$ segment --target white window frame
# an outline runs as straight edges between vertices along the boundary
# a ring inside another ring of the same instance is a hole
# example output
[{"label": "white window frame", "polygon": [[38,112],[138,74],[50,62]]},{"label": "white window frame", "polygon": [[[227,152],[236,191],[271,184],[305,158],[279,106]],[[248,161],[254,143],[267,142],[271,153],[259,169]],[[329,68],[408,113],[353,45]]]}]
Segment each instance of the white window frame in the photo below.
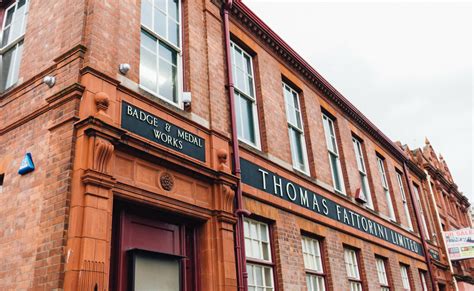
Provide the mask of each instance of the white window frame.
[{"label": "white window frame", "polygon": [[394,209],[391,197],[391,195],[389,187],[387,178],[383,159],[377,155],[377,163],[382,185],[386,199],[388,209],[389,213],[388,213],[390,220],[396,222],[396,218]]},{"label": "white window frame", "polygon": [[[161,42],[168,46],[172,49],[176,51],[177,61],[177,81],[177,90],[176,103],[163,96],[158,93],[158,92],[146,87],[139,81],[139,88],[157,97],[161,100],[166,102],[180,109],[184,109],[184,105],[182,101],[183,83],[183,63],[182,65],[183,52],[182,45],[183,47],[182,26],[183,28],[182,17],[182,1],[178,0],[178,17],[179,15],[178,24],[179,27],[178,32],[178,37],[179,47],[169,41],[165,36],[161,36],[159,33],[154,31],[153,28],[149,27],[142,22],[142,19],[140,19],[141,29],[141,33],[143,31],[149,34],[156,39],[157,47],[156,56],[158,63],[160,58],[159,53],[159,43]],[[156,12],[152,11],[152,26],[154,23],[155,13]],[[157,63],[156,72],[158,76],[159,68]],[[154,11],[154,1],[150,0]],[[168,18],[168,7],[167,9],[166,14]],[[140,42],[140,51],[141,49],[141,39]],[[168,1],[166,1],[166,5],[168,5]]]},{"label": "white window frame", "polygon": [[[274,290],[275,288],[274,280],[273,275],[273,268],[265,265],[258,264],[247,262],[247,271],[248,275],[247,282],[249,291],[264,290]],[[262,281],[264,285],[257,285],[256,279],[257,275],[257,272],[261,272],[260,276],[262,277]],[[269,274],[269,278],[267,278],[267,273]],[[268,282],[271,284],[267,285],[267,283]]]},{"label": "white window frame", "polygon": [[[15,11],[12,18],[11,23],[8,28],[10,28],[10,34],[12,31],[12,25],[15,21],[16,17],[18,17],[18,12],[17,14],[19,0],[16,0],[9,6],[5,9],[4,14],[2,25],[0,33],[0,71],[3,70],[2,66],[2,59],[4,54],[13,49],[12,58],[12,67],[18,66],[18,74],[19,76],[19,69],[21,63],[22,55],[18,57],[18,53],[23,43],[25,35],[28,18],[29,10],[29,0],[25,0],[25,8],[23,21],[21,24],[22,28],[21,33],[18,37],[9,41],[2,48],[3,39],[3,35],[6,28],[5,26],[7,18],[8,11],[15,8]],[[12,79],[14,77],[7,74],[7,78],[4,90],[6,90],[15,85],[18,81],[18,76],[17,76],[16,80]],[[17,64],[18,60],[20,64]]]},{"label": "white window frame", "polygon": [[[283,94],[286,110],[287,117],[288,131],[290,143],[290,147],[292,158],[292,164],[294,169],[299,171],[309,176],[309,165],[305,138],[304,129],[304,124],[301,111],[301,105],[299,93],[295,90],[289,85],[282,81]],[[291,137],[291,130],[297,131],[301,144],[301,151],[303,155],[303,165],[299,165],[295,158],[297,152],[296,145],[293,144],[293,140]],[[296,100],[297,104],[294,105],[298,108],[291,109],[288,103],[286,99],[286,94],[296,95]],[[290,120],[290,115],[289,117],[290,109],[295,111],[296,118],[299,118],[301,129],[297,124],[293,124]]]},{"label": "white window frame", "polygon": [[407,219],[407,225],[409,229],[409,230],[413,231],[413,227],[411,219],[411,215],[410,215],[408,203],[406,195],[403,184],[403,181],[402,174],[400,174],[397,170],[396,172],[397,180],[401,196],[404,210],[406,219]]},{"label": "white window frame", "polygon": [[362,281],[360,275],[360,271],[357,251],[351,248],[345,247],[344,248],[344,258],[346,270],[347,280],[348,278],[350,289],[352,291],[361,291],[363,287],[362,286]]},{"label": "white window frame", "polygon": [[[259,150],[261,149],[259,125],[257,106],[256,92],[255,83],[255,75],[253,65],[253,60],[252,56],[248,53],[241,47],[234,42],[232,40],[230,44],[231,48],[232,72],[234,88],[235,95],[234,98],[234,102],[241,100],[238,98],[244,98],[252,103],[252,113],[254,122],[253,127],[255,135],[255,142],[238,135],[238,139],[243,142]],[[252,87],[251,89],[254,95],[253,97],[246,93],[240,88],[238,88],[236,80],[235,57],[235,47],[242,52],[242,54],[250,60],[251,77],[252,81]],[[236,124],[242,128],[243,128],[243,124]],[[239,102],[234,105],[239,107]],[[239,120],[243,120],[242,115]]]},{"label": "white window frame", "polygon": [[422,203],[419,192],[419,186],[413,183],[413,187],[419,210],[420,210],[421,217],[424,230],[426,237],[426,239],[430,240],[430,235],[426,220],[424,212],[423,204]]},{"label": "white window frame", "polygon": [[[363,192],[365,197],[367,201],[366,206],[371,209],[373,210],[374,208],[371,191],[370,188],[368,180],[368,175],[366,170],[365,161],[364,155],[362,147],[362,144],[360,140],[353,136],[352,139],[356,160],[358,170],[361,182],[361,191]],[[367,193],[364,192],[363,189],[366,189]]]},{"label": "white window frame", "polygon": [[322,291],[326,290],[324,269],[321,251],[321,244],[319,240],[311,238],[306,236],[302,236],[302,248],[305,270],[306,268],[306,278],[307,286],[308,290],[313,291]]},{"label": "white window frame", "polygon": [[[328,152],[328,156],[331,169],[331,173],[333,181],[333,186],[336,192],[341,194],[346,195],[345,188],[344,177],[342,171],[341,163],[340,159],[336,133],[334,125],[334,120],[324,113],[322,113],[323,125],[323,129],[324,129],[327,147]],[[338,172],[337,173],[340,183],[341,190],[336,187],[336,177],[334,176],[334,172]],[[336,158],[336,164],[334,165],[332,161],[331,154]],[[334,149],[331,148],[332,139],[334,142]]]},{"label": "white window frame", "polygon": [[422,291],[428,291],[427,283],[426,278],[426,271],[422,270],[420,270],[419,273],[422,286]]},{"label": "white window frame", "polygon": [[400,269],[402,281],[403,286],[404,290],[408,291],[411,290],[410,284],[409,273],[408,275],[409,270],[408,269],[409,267],[403,264],[400,264]]},{"label": "white window frame", "polygon": [[[274,290],[275,286],[273,273],[272,246],[270,239],[270,230],[268,224],[255,220],[247,218],[244,218],[244,235],[247,270],[249,274],[248,281],[248,286],[249,290],[264,290]],[[272,284],[263,286],[257,285],[255,279],[257,274],[257,270],[261,270],[262,282],[269,282]],[[256,237],[252,237],[252,226],[254,226],[256,230]],[[269,280],[265,280],[266,276],[265,270],[267,269],[270,276]],[[253,247],[256,243],[258,251],[255,255],[255,251]],[[262,245],[267,244],[266,253],[266,259],[264,253],[265,249]],[[262,229],[264,229],[264,235],[262,235]],[[266,237],[266,240],[263,238]]]},{"label": "white window frame", "polygon": [[390,289],[388,277],[386,270],[386,259],[380,258],[381,257],[377,257],[375,258],[376,262],[376,266],[378,278],[381,289],[381,291],[389,291]]}]

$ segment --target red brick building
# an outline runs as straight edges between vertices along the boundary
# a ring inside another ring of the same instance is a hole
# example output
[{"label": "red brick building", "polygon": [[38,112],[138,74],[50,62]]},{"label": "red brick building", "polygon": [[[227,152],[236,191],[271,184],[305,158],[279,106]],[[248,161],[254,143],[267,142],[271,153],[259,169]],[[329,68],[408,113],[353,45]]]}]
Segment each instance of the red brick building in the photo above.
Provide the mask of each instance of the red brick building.
[{"label": "red brick building", "polygon": [[[445,176],[447,167],[434,163],[425,150],[412,152],[393,143],[386,136],[240,1],[146,0],[67,0],[63,1],[13,0],[1,1],[0,18],[2,22],[0,120],[0,247],[0,290],[148,290],[159,285],[164,290],[392,290],[453,290],[452,279],[441,242],[431,238],[434,232],[440,238],[435,209],[427,186],[432,181],[437,195],[446,194],[461,210],[451,219],[447,213],[439,215],[446,228],[465,226],[467,201]],[[35,168],[33,172],[17,173],[27,152],[31,154]],[[454,273],[472,278],[472,270],[464,262]],[[441,258],[435,262],[429,250],[437,251]]]},{"label": "red brick building", "polygon": [[472,276],[474,260],[452,261],[451,266],[447,259],[442,231],[448,231],[468,228],[472,227],[469,211],[470,204],[468,200],[458,188],[454,181],[446,162],[443,158],[441,154],[437,155],[429,141],[425,139],[425,147],[411,151],[405,146],[411,160],[419,167],[425,170],[426,178],[423,186],[425,195],[421,196],[424,211],[428,217],[433,217],[427,224],[428,242],[430,246],[432,262],[435,267],[438,281],[442,284],[450,283],[453,274],[458,283],[459,290],[470,290],[474,282]]}]

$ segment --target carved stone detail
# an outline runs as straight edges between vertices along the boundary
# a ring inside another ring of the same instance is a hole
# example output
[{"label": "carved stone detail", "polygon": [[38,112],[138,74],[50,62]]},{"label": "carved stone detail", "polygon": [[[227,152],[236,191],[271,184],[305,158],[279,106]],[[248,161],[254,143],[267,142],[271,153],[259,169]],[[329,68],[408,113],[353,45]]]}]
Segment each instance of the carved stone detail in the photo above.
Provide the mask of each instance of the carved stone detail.
[{"label": "carved stone detail", "polygon": [[94,95],[94,100],[96,107],[96,112],[94,116],[97,118],[107,122],[112,122],[112,119],[108,113],[108,111],[110,103],[110,98],[108,94],[104,92],[99,92]]},{"label": "carved stone detail", "polygon": [[233,212],[234,197],[235,193],[231,188],[231,187],[226,185],[222,185],[222,198],[223,196],[222,205],[222,210],[223,210],[227,212]]},{"label": "carved stone detail", "polygon": [[108,173],[108,164],[111,158],[114,148],[114,146],[108,141],[104,139],[96,137],[95,141],[94,162],[93,167],[94,170],[104,173]]},{"label": "carved stone detail", "polygon": [[174,185],[174,177],[168,172],[163,172],[160,176],[160,183],[162,188],[167,191],[171,191],[173,189]]},{"label": "carved stone detail", "polygon": [[217,156],[219,164],[218,169],[218,170],[223,171],[229,171],[229,168],[227,164],[228,155],[227,151],[223,149],[219,149],[218,151],[217,149]]},{"label": "carved stone detail", "polygon": [[107,112],[110,102],[108,94],[104,92],[98,92],[97,94],[96,92],[94,99],[96,106],[97,111],[99,114],[103,114],[108,115]]}]

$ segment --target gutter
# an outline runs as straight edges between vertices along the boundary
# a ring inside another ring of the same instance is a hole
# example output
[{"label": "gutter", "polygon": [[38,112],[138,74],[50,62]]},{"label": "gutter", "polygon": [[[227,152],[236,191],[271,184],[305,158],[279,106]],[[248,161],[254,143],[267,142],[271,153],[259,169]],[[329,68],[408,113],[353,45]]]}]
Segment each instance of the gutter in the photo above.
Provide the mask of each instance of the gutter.
[{"label": "gutter", "polygon": [[428,272],[431,282],[432,290],[438,290],[435,279],[434,275],[434,271],[432,269],[431,258],[429,254],[429,249],[427,244],[424,230],[422,230],[423,226],[421,219],[421,216],[419,207],[422,207],[422,205],[415,205],[416,198],[413,190],[412,189],[412,183],[408,173],[406,161],[403,164],[403,170],[406,182],[408,186],[408,190],[414,207],[416,220],[417,222],[418,228],[423,246],[423,251],[424,255],[428,268]]},{"label": "gutter", "polygon": [[235,249],[237,269],[237,276],[238,290],[247,291],[248,288],[247,281],[248,276],[246,268],[246,260],[244,234],[244,216],[249,216],[251,213],[243,208],[242,196],[240,158],[239,144],[236,125],[236,117],[234,89],[231,58],[229,19],[229,12],[232,8],[233,0],[225,0],[222,7],[222,11],[224,30],[227,77],[227,87],[229,98],[229,102],[231,118],[232,141],[233,159],[233,174],[238,177],[238,179],[235,191],[235,214],[237,217],[237,223],[235,227]]}]

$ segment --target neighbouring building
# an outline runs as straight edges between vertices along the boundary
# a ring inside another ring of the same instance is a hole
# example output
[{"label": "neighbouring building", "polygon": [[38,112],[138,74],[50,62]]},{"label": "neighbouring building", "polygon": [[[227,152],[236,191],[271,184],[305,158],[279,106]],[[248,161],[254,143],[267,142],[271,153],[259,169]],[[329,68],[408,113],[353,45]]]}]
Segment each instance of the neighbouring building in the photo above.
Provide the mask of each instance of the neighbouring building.
[{"label": "neighbouring building", "polygon": [[[454,284],[441,239],[441,230],[470,226],[466,210],[470,203],[457,189],[443,160],[438,160],[429,145],[413,152],[388,138],[249,9],[242,1],[194,0],[65,0],[61,1],[0,0],[1,35],[0,130],[0,290],[150,290],[158,286],[173,290],[453,290]],[[469,262],[452,265],[455,277],[468,282],[474,276]]]},{"label": "neighbouring building", "polygon": [[432,262],[435,267],[438,282],[440,290],[445,290],[447,285],[449,285],[453,275],[456,279],[459,290],[472,290],[474,282],[473,278],[474,266],[474,260],[453,261],[450,267],[447,257],[445,245],[442,232],[445,231],[457,230],[472,227],[471,219],[469,211],[470,207],[469,201],[458,188],[454,181],[446,162],[441,154],[437,155],[434,150],[428,139],[425,139],[425,147],[411,151],[405,145],[405,148],[410,156],[412,161],[425,171],[426,177],[423,187],[425,195],[420,196],[423,211],[427,217],[433,218],[426,223],[427,235]]}]

